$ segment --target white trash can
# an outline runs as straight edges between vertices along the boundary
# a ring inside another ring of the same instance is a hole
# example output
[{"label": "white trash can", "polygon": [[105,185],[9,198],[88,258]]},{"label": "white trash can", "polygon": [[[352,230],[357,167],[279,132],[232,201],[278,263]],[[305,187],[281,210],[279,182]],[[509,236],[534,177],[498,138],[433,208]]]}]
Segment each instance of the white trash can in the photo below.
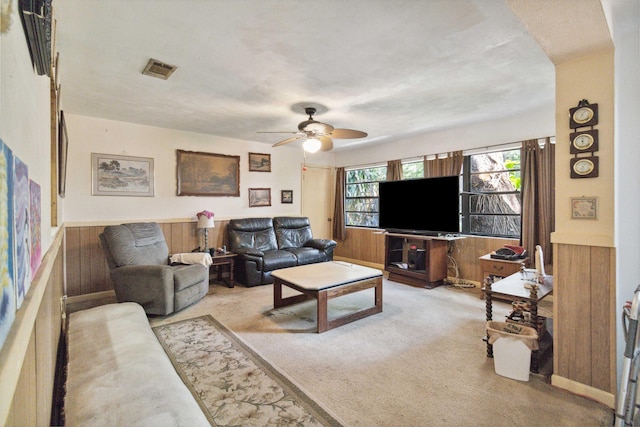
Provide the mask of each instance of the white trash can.
[{"label": "white trash can", "polygon": [[535,329],[527,326],[506,322],[497,322],[489,321],[487,324],[487,331],[489,339],[489,343],[493,345],[493,349],[494,367],[496,374],[513,379],[523,381],[529,381],[530,366],[531,360],[531,352],[538,349],[538,335]]}]

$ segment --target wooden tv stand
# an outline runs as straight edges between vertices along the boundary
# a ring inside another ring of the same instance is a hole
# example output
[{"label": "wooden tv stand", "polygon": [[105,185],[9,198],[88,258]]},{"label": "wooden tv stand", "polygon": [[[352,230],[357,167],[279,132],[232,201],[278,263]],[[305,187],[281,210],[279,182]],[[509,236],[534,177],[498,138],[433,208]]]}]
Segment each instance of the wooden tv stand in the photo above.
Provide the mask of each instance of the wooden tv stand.
[{"label": "wooden tv stand", "polygon": [[[389,274],[389,280],[429,289],[439,286],[447,276],[448,254],[448,242],[456,238],[394,233],[385,233],[385,269]],[[415,250],[411,249],[415,246]]]}]

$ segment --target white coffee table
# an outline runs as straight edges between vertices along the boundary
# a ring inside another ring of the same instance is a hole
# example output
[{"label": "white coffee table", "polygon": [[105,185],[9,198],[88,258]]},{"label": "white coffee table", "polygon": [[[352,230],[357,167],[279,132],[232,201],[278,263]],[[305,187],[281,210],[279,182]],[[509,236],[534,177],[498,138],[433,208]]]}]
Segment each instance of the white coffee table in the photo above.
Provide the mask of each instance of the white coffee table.
[{"label": "white coffee table", "polygon": [[[317,332],[320,333],[371,315],[382,312],[382,272],[376,269],[349,263],[337,261],[331,261],[281,269],[271,272],[274,279],[274,309],[287,306],[311,299],[317,299]],[[355,312],[341,316],[331,320],[327,318],[327,304],[328,300],[370,288],[375,288],[374,306],[361,309]],[[282,289],[283,285],[302,293],[284,298],[282,296]]]}]

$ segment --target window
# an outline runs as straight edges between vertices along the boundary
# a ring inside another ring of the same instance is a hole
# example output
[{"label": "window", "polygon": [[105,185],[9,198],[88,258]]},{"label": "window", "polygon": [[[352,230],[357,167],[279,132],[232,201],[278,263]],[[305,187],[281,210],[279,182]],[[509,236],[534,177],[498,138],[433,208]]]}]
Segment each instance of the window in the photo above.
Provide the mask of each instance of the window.
[{"label": "window", "polygon": [[[365,168],[346,170],[345,208],[346,214],[345,222],[347,226],[364,227],[372,227],[377,228],[379,224],[379,200],[378,183],[381,181],[386,181],[387,169],[386,165],[382,165]],[[413,159],[403,162],[402,167],[403,179],[423,178],[423,159],[418,160]]]},{"label": "window", "polygon": [[424,177],[424,162],[421,158],[418,162],[414,160],[405,162],[402,163],[402,173],[403,179],[415,179]]},{"label": "window", "polygon": [[[501,151],[469,155],[465,156],[462,177],[461,214],[461,232],[464,234],[513,238],[519,239],[521,234],[521,207],[520,148]],[[379,201],[378,182],[386,181],[387,165],[380,165],[364,168],[346,170],[345,209],[345,222],[347,226],[377,228],[379,224]],[[413,159],[402,162],[403,179],[423,178],[423,161]]]},{"label": "window", "polygon": [[347,226],[370,227],[377,227],[379,222],[378,211],[379,192],[378,191],[378,182],[386,180],[387,169],[386,165],[357,169],[347,170],[345,179],[346,183],[345,194],[345,223]]},{"label": "window", "polygon": [[463,170],[462,219],[462,232],[466,234],[516,238],[520,238],[521,232],[521,196],[520,165],[520,148],[503,151],[465,156]]}]

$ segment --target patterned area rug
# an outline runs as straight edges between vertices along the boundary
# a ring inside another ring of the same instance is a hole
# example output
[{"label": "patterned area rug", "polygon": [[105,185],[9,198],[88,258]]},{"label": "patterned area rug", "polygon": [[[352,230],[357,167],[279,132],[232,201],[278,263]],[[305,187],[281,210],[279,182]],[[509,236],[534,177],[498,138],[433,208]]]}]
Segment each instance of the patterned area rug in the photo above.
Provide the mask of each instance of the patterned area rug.
[{"label": "patterned area rug", "polygon": [[178,372],[204,411],[213,426],[343,426],[340,422],[323,409],[296,386],[210,315],[208,315],[152,328]]}]

